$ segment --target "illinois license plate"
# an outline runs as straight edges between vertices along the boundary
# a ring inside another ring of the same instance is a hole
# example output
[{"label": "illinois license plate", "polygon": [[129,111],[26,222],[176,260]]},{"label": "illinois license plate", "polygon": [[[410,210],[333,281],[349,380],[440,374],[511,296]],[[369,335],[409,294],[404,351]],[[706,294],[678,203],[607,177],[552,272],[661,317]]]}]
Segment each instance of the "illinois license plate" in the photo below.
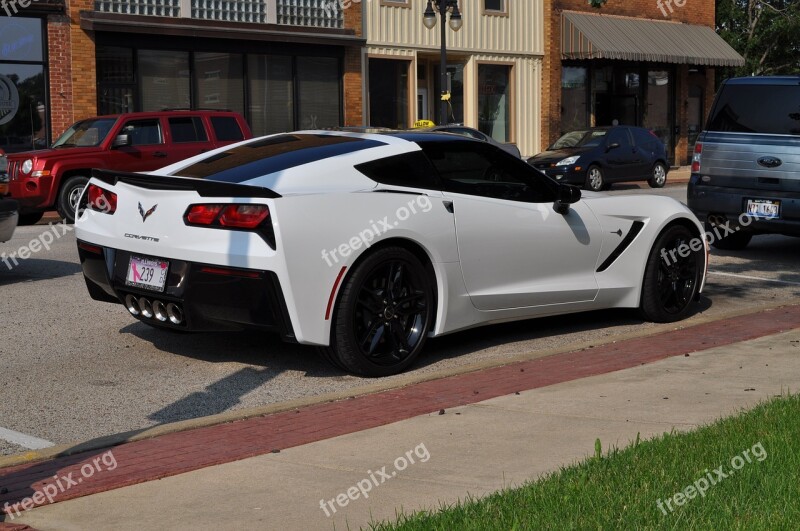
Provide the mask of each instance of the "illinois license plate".
[{"label": "illinois license plate", "polygon": [[125,282],[126,285],[154,291],[163,292],[166,282],[167,274],[169,266],[169,262],[156,259],[135,256],[131,256]]},{"label": "illinois license plate", "polygon": [[746,213],[754,217],[762,219],[778,219],[780,216],[780,201],[761,199],[747,199],[746,204]]}]

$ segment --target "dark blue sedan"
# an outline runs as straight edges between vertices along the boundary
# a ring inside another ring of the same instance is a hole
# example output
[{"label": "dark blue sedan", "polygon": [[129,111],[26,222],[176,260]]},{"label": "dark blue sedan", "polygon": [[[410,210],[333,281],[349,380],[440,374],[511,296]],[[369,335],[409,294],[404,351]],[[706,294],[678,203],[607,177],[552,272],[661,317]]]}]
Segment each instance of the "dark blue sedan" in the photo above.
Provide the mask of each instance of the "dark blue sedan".
[{"label": "dark blue sedan", "polygon": [[569,132],[563,135],[545,151],[528,159],[528,163],[560,182],[582,186],[589,190],[596,191],[608,189],[613,182],[647,181],[650,186],[656,188],[663,187],[666,181],[668,169],[667,156],[665,145],[656,135],[644,128],[628,126],[595,127],[594,128]]}]

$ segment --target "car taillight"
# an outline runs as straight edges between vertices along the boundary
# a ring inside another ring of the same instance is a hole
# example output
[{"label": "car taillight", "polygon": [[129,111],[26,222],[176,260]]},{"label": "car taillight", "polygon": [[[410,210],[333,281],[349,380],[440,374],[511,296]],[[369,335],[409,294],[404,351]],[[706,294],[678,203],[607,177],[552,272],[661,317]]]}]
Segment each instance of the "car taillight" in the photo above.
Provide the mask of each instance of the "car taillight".
[{"label": "car taillight", "polygon": [[212,225],[224,207],[224,205],[218,204],[203,204],[199,205],[191,205],[184,218],[188,224],[203,225]]},{"label": "car taillight", "polygon": [[220,223],[222,226],[239,228],[252,229],[260,225],[269,215],[269,211],[267,205],[232,205],[225,208],[220,217]]},{"label": "car taillight", "polygon": [[241,229],[254,229],[260,226],[269,216],[269,209],[266,205],[252,204],[196,204],[189,207],[184,217],[186,225],[193,225]]},{"label": "car taillight", "polygon": [[114,214],[117,207],[117,194],[104,189],[91,183],[87,188],[88,205],[90,209],[96,211],[108,214]]},{"label": "car taillight", "polygon": [[692,160],[691,171],[693,173],[699,173],[701,168],[702,148],[702,143],[696,143]]}]

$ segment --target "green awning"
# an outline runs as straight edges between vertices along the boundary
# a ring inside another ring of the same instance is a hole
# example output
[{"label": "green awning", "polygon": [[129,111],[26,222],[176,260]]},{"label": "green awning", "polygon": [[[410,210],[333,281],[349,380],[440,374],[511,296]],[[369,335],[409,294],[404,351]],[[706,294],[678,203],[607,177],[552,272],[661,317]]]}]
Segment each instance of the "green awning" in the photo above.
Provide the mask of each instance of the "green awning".
[{"label": "green awning", "polygon": [[561,59],[607,59],[715,66],[744,66],[744,59],[710,27],[671,22],[637,18],[563,11],[561,23]]}]

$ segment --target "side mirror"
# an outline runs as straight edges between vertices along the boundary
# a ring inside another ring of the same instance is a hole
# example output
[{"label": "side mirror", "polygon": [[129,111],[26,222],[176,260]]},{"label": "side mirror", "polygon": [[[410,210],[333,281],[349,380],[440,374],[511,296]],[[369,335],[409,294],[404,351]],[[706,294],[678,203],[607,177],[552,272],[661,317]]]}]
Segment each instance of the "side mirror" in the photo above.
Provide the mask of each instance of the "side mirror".
[{"label": "side mirror", "polygon": [[125,147],[131,145],[131,140],[128,134],[121,134],[116,136],[112,144],[112,148]]},{"label": "side mirror", "polygon": [[575,186],[564,184],[560,184],[557,190],[557,196],[554,205],[554,210],[560,214],[565,215],[569,212],[569,205],[575,203],[581,199],[581,189]]},{"label": "side mirror", "polygon": [[609,144],[606,148],[606,152],[608,152],[612,150],[620,147],[620,144],[616,142]]}]

